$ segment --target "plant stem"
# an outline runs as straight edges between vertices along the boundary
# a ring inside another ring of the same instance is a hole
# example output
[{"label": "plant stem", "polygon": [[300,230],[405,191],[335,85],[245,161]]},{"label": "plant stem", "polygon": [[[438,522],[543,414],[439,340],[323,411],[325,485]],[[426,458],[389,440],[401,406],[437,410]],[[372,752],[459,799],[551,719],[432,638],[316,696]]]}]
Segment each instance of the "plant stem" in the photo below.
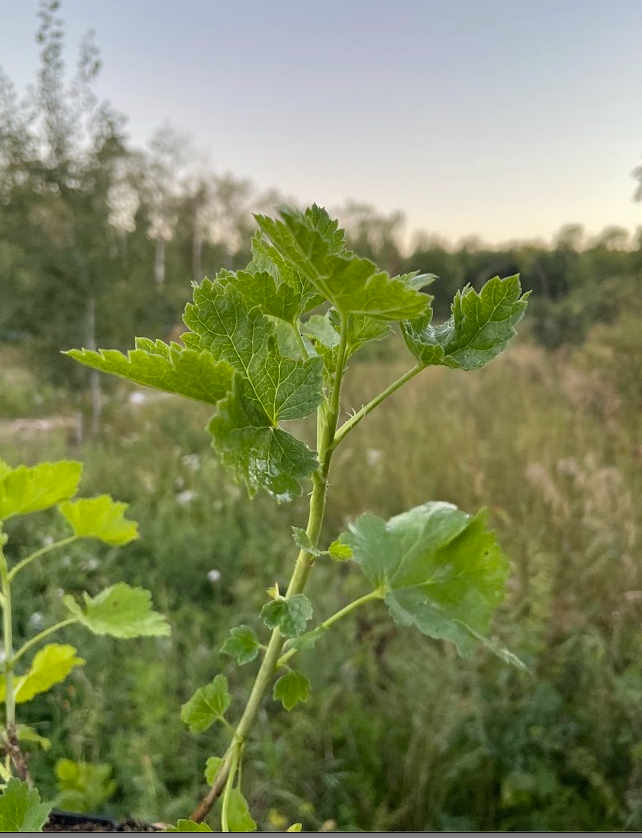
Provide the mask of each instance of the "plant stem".
[{"label": "plant stem", "polygon": [[364,406],[340,427],[334,436],[333,447],[336,448],[347,434],[366,416],[380,404],[402,386],[424,369],[424,367],[418,364],[390,385],[381,393]]},{"label": "plant stem", "polygon": [[[383,597],[383,592],[379,588],[353,601],[329,617],[316,628],[312,631],[326,630],[339,620],[351,613],[355,609],[369,602]],[[285,665],[297,652],[298,648],[291,648],[278,660],[276,665],[277,669]],[[307,635],[302,635],[299,640]]]},{"label": "plant stem", "polygon": [[236,743],[234,747],[231,762],[229,773],[225,786],[222,803],[222,811],[221,818],[222,832],[230,832],[228,815],[229,809],[229,802],[230,794],[233,788],[235,775],[238,767],[241,744]]},{"label": "plant stem", "polygon": [[16,728],[15,705],[15,698],[12,668],[13,664],[12,608],[10,581],[7,562],[1,542],[0,545],[0,584],[2,588],[3,600],[3,637],[5,688],[6,727],[8,744],[11,744],[15,738]]},{"label": "plant stem", "polygon": [[26,557],[16,564],[11,570],[8,575],[9,581],[12,581],[18,573],[34,560],[49,552],[72,543],[77,540],[78,536],[75,534],[64,539],[45,546]]},{"label": "plant stem", "polygon": [[15,666],[16,662],[31,648],[43,640],[51,634],[65,627],[78,622],[77,618],[71,617],[57,623],[45,629],[24,643],[11,659],[10,664],[12,670]]},{"label": "plant stem", "polygon": [[293,333],[296,341],[301,353],[303,360],[308,360],[309,354],[299,330],[297,322],[291,323]]},{"label": "plant stem", "polygon": [[[254,722],[266,691],[273,677],[284,642],[278,628],[273,631],[245,708],[238,724],[231,744],[225,756],[214,782],[201,802],[191,815],[191,819],[197,822],[202,821],[224,788],[233,783],[238,761],[234,755],[238,747],[242,746]],[[319,443],[319,469],[312,475],[312,489],[306,533],[312,545],[317,546],[324,518],[328,475],[333,451],[333,442],[339,415],[341,387],[345,363],[347,340],[345,317],[342,317],[341,339],[337,355],[337,368],[326,412],[322,407],[318,413],[318,420],[321,424],[318,435]],[[286,599],[302,592],[306,584],[314,559],[307,551],[300,549],[286,594]]]}]

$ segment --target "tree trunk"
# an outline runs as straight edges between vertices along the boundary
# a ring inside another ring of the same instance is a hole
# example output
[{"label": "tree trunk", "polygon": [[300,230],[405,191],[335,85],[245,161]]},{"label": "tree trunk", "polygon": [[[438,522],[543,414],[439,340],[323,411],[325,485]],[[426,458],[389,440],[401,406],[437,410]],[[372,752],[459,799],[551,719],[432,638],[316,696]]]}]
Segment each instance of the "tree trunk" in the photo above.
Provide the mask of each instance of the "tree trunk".
[{"label": "tree trunk", "polygon": [[[91,406],[91,414],[89,435],[91,439],[97,437],[100,431],[100,422],[102,410],[102,394],[100,380],[100,372],[95,369],[89,369],[89,383]],[[90,296],[87,306],[87,348],[96,351],[95,298]]]}]

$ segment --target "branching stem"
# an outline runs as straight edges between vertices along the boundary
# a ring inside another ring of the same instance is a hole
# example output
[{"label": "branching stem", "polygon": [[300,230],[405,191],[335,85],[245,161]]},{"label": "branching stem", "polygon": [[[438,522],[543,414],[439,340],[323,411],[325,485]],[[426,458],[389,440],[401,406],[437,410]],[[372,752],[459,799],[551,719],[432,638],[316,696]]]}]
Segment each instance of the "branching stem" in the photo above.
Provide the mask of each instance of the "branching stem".
[{"label": "branching stem", "polygon": [[78,622],[77,617],[72,617],[61,621],[45,629],[24,643],[11,659],[10,664],[11,669],[13,669],[18,660],[31,648],[39,643],[53,633],[61,629]]},{"label": "branching stem", "polygon": [[61,540],[45,546],[34,552],[23,559],[14,566],[8,574],[8,580],[11,582],[19,572],[36,559],[58,548],[66,546],[76,541],[79,536],[73,535]]}]

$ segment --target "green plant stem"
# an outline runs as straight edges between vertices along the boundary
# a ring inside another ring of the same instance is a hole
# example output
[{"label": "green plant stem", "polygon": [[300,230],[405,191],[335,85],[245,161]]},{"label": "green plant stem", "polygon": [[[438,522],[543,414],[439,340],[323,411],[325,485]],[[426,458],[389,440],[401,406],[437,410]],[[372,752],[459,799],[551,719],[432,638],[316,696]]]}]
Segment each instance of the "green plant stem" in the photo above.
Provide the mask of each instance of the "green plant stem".
[{"label": "green plant stem", "polygon": [[63,628],[78,622],[77,618],[71,617],[57,623],[45,629],[24,643],[11,659],[10,664],[12,670],[15,666],[16,662],[31,648],[53,633]]},{"label": "green plant stem", "polygon": [[[229,784],[233,783],[238,761],[234,755],[238,747],[242,746],[254,722],[266,691],[273,677],[285,641],[277,628],[273,631],[245,708],[223,762],[211,787],[191,816],[192,821],[200,822],[205,818],[215,801]],[[319,468],[312,477],[312,489],[306,533],[313,546],[317,545],[324,519],[327,481],[333,450],[333,441],[339,415],[341,386],[345,364],[347,340],[345,317],[343,317],[340,343],[337,356],[337,369],[326,411],[320,408],[318,416],[320,424]],[[304,590],[315,557],[300,549],[285,597],[289,598]]]},{"label": "green plant stem", "polygon": [[335,448],[339,445],[346,435],[367,415],[386,399],[425,368],[421,365],[417,365],[411,369],[390,385],[381,393],[364,406],[341,426],[334,435],[333,446]]},{"label": "green plant stem", "polygon": [[228,776],[225,785],[222,803],[221,823],[222,827],[222,832],[230,832],[229,823],[229,798],[234,785],[234,781],[239,762],[240,750],[242,746],[237,743],[233,749],[231,762]]},{"label": "green plant stem", "polygon": [[302,337],[296,322],[290,324],[296,341],[302,355],[302,359],[307,360],[309,356],[309,354]]},{"label": "green plant stem", "polygon": [[3,602],[3,636],[5,691],[5,706],[7,739],[10,744],[14,739],[16,730],[15,699],[12,670],[13,658],[12,607],[10,579],[7,562],[2,546],[0,544],[0,583],[2,588]]},{"label": "green plant stem", "polygon": [[49,552],[72,543],[77,540],[78,536],[75,534],[64,539],[45,546],[26,557],[16,564],[11,570],[8,575],[9,581],[12,581],[18,573],[33,561]]},{"label": "green plant stem", "polygon": [[[379,588],[353,601],[332,615],[324,621],[315,629],[307,634],[329,629],[334,623],[351,613],[355,609],[369,602],[383,598],[383,593]],[[278,669],[285,665],[299,650],[295,647],[287,650],[279,659],[276,665]],[[303,639],[307,635],[302,635],[299,640]]]}]

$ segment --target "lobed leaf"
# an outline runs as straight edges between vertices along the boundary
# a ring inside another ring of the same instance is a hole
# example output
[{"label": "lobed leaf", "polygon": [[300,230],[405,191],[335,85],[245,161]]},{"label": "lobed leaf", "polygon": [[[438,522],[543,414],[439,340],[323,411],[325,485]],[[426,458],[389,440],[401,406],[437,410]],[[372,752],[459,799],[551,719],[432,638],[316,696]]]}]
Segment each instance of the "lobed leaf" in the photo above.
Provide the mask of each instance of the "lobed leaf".
[{"label": "lobed leaf", "polygon": [[252,661],[258,656],[261,646],[254,630],[245,624],[231,629],[229,639],[228,637],[221,647],[220,652],[234,658],[240,666]]},{"label": "lobed leaf", "polygon": [[316,558],[322,555],[321,551],[313,545],[306,531],[299,527],[293,526],[292,529],[292,536],[295,543],[300,549],[305,551]]},{"label": "lobed leaf", "polygon": [[137,523],[124,517],[128,504],[114,501],[109,495],[103,495],[98,497],[64,502],[59,505],[60,511],[71,525],[76,535],[80,537],[93,537],[111,545],[123,545],[138,538]]},{"label": "lobed leaf", "polygon": [[132,587],[122,582],[106,588],[94,597],[90,597],[87,593],[83,594],[83,605],[78,604],[72,596],[66,595],[63,601],[69,612],[82,624],[96,635],[108,635],[119,638],[131,638],[143,636],[166,636],[170,634],[170,627],[165,617],[151,608],[151,594],[145,589],[138,587]]},{"label": "lobed leaf", "polygon": [[457,293],[452,305],[452,314],[448,321],[436,327],[431,324],[432,313],[430,309],[417,319],[400,324],[409,349],[423,366],[442,364],[454,368],[469,370],[480,368],[500,353],[516,333],[515,326],[524,315],[530,291],[522,295],[519,275],[501,279],[497,276],[485,283],[479,294],[470,285]]},{"label": "lobed leaf", "polygon": [[280,208],[281,221],[261,215],[255,217],[260,229],[284,258],[302,274],[343,314],[365,314],[380,320],[399,320],[416,318],[424,312],[428,303],[427,298],[400,279],[393,279],[369,260],[361,258],[346,250],[342,231],[338,230],[337,222],[331,220],[325,211],[314,205],[303,213],[290,207]]},{"label": "lobed leaf", "polygon": [[126,379],[142,385],[210,404],[217,404],[232,387],[233,368],[223,360],[216,360],[210,352],[181,347],[177,343],[166,344],[159,340],[155,342],[145,338],[136,338],[136,348],[126,355],[116,350],[101,350],[97,352],[85,349],[79,350],[74,349],[64,353],[88,366]]},{"label": "lobed leaf", "polygon": [[184,321],[192,331],[184,336],[185,342],[196,348],[209,350],[216,357],[225,360],[245,378],[244,391],[246,398],[255,403],[273,426],[280,420],[303,418],[315,410],[322,398],[322,364],[320,359],[295,360],[279,353],[273,323],[256,307],[250,308],[236,287],[228,282],[211,281],[206,279],[194,289],[194,302],[186,307]]},{"label": "lobed leaf", "polygon": [[273,690],[273,700],[281,702],[283,706],[288,712],[301,702],[307,702],[309,696],[311,685],[310,680],[300,672],[290,671],[283,675],[275,682]]},{"label": "lobed leaf", "polygon": [[20,466],[12,470],[4,462],[0,471],[0,520],[8,519],[16,515],[29,513],[46,509],[75,495],[82,472],[82,464],[74,461],[62,461],[58,462],[44,462],[32,467]]},{"label": "lobed leaf", "polygon": [[229,693],[227,679],[224,675],[220,674],[215,677],[211,683],[196,690],[188,702],[182,705],[180,717],[183,722],[188,725],[190,732],[194,734],[204,732],[215,722],[223,719],[225,713],[231,702],[231,697]]},{"label": "lobed leaf", "polygon": [[56,797],[56,807],[76,812],[90,812],[98,810],[116,792],[117,784],[112,777],[113,769],[111,765],[104,763],[78,762],[64,758],[57,761],[55,768],[58,793]]},{"label": "lobed leaf", "polygon": [[293,288],[300,300],[300,307],[297,317],[306,313],[324,301],[324,297],[307,278],[300,273],[296,268],[283,258],[279,252],[265,240],[259,231],[253,238],[251,245],[253,257],[246,269],[249,272],[267,272],[274,278],[277,284],[285,284]]},{"label": "lobed leaf", "polygon": [[341,537],[342,542],[352,549],[356,560],[373,586],[382,590],[385,601],[395,621],[403,625],[415,625],[424,635],[453,641],[461,655],[469,655],[479,635],[486,635],[493,612],[503,598],[509,564],[497,544],[493,533],[487,529],[483,512],[471,517],[450,503],[432,502],[396,516],[387,521],[368,513],[360,516]]},{"label": "lobed leaf", "polygon": [[279,597],[264,605],[260,613],[261,618],[270,629],[278,628],[284,638],[296,638],[304,632],[307,622],[311,619],[313,611],[311,601],[303,594],[296,594],[288,598]]},{"label": "lobed leaf", "polygon": [[214,445],[223,463],[241,483],[245,484],[251,497],[259,489],[263,489],[280,501],[288,501],[302,493],[301,482],[312,474],[318,466],[315,454],[302,442],[284,430],[273,426],[264,412],[245,395],[245,383],[238,377],[233,392],[220,404],[219,413],[210,422],[209,429],[214,441]]},{"label": "lobed leaf", "polygon": [[[37,652],[28,671],[21,676],[13,676],[14,699],[17,704],[25,703],[31,700],[37,695],[46,691],[56,684],[62,682],[74,668],[84,665],[85,661],[76,656],[77,650],[73,646],[64,644],[48,644]],[[6,695],[6,681],[3,674],[0,678],[0,701],[5,701]]]},{"label": "lobed leaf", "polygon": [[346,561],[353,558],[353,552],[351,548],[343,543],[339,540],[335,540],[330,545],[328,551],[331,558],[336,561]]},{"label": "lobed leaf", "polygon": [[27,783],[11,777],[0,798],[0,831],[9,833],[22,832],[42,832],[42,828],[46,822],[54,803],[42,803],[37,788],[31,788]]}]

